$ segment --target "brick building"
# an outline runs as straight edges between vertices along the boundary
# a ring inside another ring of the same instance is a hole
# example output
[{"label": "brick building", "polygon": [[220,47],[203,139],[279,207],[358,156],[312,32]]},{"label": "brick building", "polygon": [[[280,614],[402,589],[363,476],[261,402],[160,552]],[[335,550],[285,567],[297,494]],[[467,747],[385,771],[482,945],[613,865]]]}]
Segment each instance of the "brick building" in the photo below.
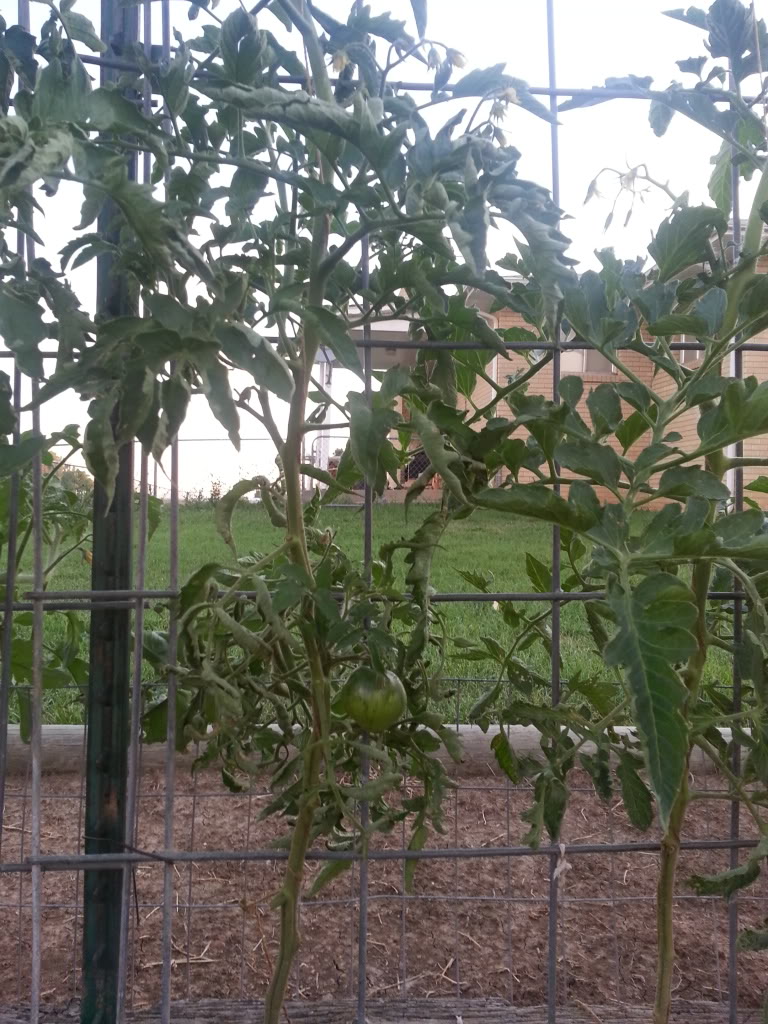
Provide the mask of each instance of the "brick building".
[{"label": "brick building", "polygon": [[[589,422],[586,400],[591,390],[603,383],[620,380],[621,376],[604,355],[595,350],[569,350],[561,354],[561,378],[571,375],[580,376],[585,387],[578,408],[585,420]],[[662,371],[653,376],[654,364],[640,353],[624,350],[621,358],[628,368],[664,398],[674,390],[674,382]],[[393,340],[392,348],[374,349],[374,367],[382,369],[397,363],[412,365],[415,359],[414,351],[397,347],[408,325],[391,323],[381,335],[382,340]],[[469,295],[469,301],[487,317],[492,326],[500,329],[528,326],[519,314],[507,309],[491,314],[492,299],[481,292]],[[496,355],[486,369],[489,376],[502,386],[528,365],[520,353],[510,352],[507,359]],[[676,443],[679,447],[691,449],[698,445],[697,425],[699,408],[687,410],[676,422],[674,428],[682,437]],[[765,352],[744,352],[743,357],[743,376],[755,375],[759,380],[768,379],[768,348]],[[551,397],[553,389],[553,375],[551,362],[531,381],[530,392]],[[768,458],[768,434],[744,441],[744,457]],[[479,380],[472,397],[474,405],[480,407],[492,400],[492,387],[485,381]],[[413,463],[402,474],[400,487],[404,489],[423,467],[415,456]],[[693,369],[702,357],[695,351],[677,351],[677,359]],[[768,468],[750,467],[744,470],[744,484],[768,473]],[[423,500],[438,500],[441,494],[440,482],[437,478],[423,496]],[[630,458],[644,448],[649,438],[645,434],[626,454]],[[405,494],[391,484],[390,500],[397,500]],[[754,493],[750,495],[768,509],[768,496]],[[532,473],[523,469],[519,477],[522,482],[535,479]],[[614,496],[597,488],[601,500],[612,501]],[[620,450],[619,443],[613,437],[607,441]],[[472,406],[461,397],[459,402],[469,410]],[[630,416],[632,409],[625,405],[625,413]],[[527,432],[522,428],[518,436],[525,437]],[[768,335],[753,339],[768,341]],[[730,368],[724,367],[724,375],[730,375]],[[671,338],[675,341],[696,339]]]},{"label": "brick building", "polygon": [[[619,381],[623,377],[604,355],[595,350],[571,350],[561,354],[561,378],[573,375],[580,377],[585,386],[578,408],[579,413],[589,422],[586,400],[591,390],[603,383]],[[664,399],[674,391],[676,385],[667,374],[660,372],[653,376],[654,364],[640,353],[626,350],[621,353],[622,363]],[[681,415],[672,427],[682,437],[675,445],[687,450],[695,449],[699,443],[697,428],[699,409],[694,407]],[[488,374],[501,385],[527,365],[521,355],[511,352],[509,359],[495,358]],[[760,381],[768,379],[768,347],[765,352],[743,352],[743,377],[754,376]],[[744,441],[743,452],[744,457],[768,458],[768,435],[761,435]],[[553,384],[552,367],[550,363],[532,381],[531,392],[552,396]],[[508,309],[491,316],[493,326],[500,328],[527,326],[519,315]],[[474,404],[482,405],[491,400],[491,386],[481,381],[473,395]],[[676,351],[677,358],[691,369],[700,363],[701,353],[696,351]],[[768,467],[747,467],[744,471],[745,485],[759,476],[768,474]],[[647,433],[626,453],[629,458],[643,450],[649,441]],[[768,496],[753,492],[751,496],[768,508]],[[621,447],[613,437],[607,440],[621,453]],[[615,500],[609,492],[600,494],[601,500]],[[755,341],[768,341],[767,334],[756,336]],[[477,305],[481,308],[491,304],[481,298]],[[696,341],[678,336],[670,341]],[[723,375],[732,375],[732,370],[724,365]],[[626,415],[631,415],[632,409],[623,403]],[[731,479],[728,483],[733,490],[733,483]],[[534,479],[529,472],[527,479]]]}]

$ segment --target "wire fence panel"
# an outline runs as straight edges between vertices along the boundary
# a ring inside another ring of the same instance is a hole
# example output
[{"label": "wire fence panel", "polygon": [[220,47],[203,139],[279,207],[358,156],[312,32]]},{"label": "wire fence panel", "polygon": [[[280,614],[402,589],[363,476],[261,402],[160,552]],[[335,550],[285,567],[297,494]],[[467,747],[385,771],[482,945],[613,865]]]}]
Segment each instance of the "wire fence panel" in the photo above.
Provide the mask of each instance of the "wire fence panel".
[{"label": "wire fence panel", "polygon": [[[91,587],[46,588],[43,577],[43,462],[37,458],[32,477],[31,582],[16,600],[13,572],[19,546],[19,476],[10,482],[0,658],[0,947],[8,959],[0,1022],[66,1019],[69,1004],[80,1004],[84,1022],[254,1020],[239,1001],[263,998],[276,955],[277,929],[270,903],[287,853],[271,845],[280,831],[273,820],[259,817],[273,795],[258,782],[248,793],[227,792],[213,770],[189,771],[193,755],[178,754],[177,674],[166,676],[167,713],[155,746],[142,742],[142,709],[148,693],[142,665],[145,631],[163,623],[173,652],[179,636],[177,600],[188,556],[180,518],[187,508],[211,510],[222,492],[213,466],[210,483],[181,492],[182,461],[197,464],[196,446],[224,443],[224,437],[188,437],[171,443],[166,476],[126,444],[112,508],[98,485],[94,490]],[[291,978],[288,1020],[328,1023],[390,1019],[503,1022],[640,1021],[652,996],[656,856],[662,845],[658,830],[640,841],[619,807],[598,802],[585,775],[574,782],[559,844],[526,845],[521,814],[529,805],[530,788],[498,775],[490,756],[456,769],[456,788],[446,803],[445,828],[425,849],[409,849],[406,828],[375,836],[365,854],[314,848],[307,857],[313,871],[332,861],[354,861],[354,869],[300,907],[304,942]],[[678,1020],[736,1024],[752,1019],[762,970],[738,949],[740,913],[756,921],[767,914],[768,888],[762,882],[727,903],[682,889],[674,897],[680,922]],[[569,653],[562,622],[574,605],[604,598],[602,591],[572,592],[563,587],[560,528],[551,528],[551,585],[539,591],[437,592],[435,605],[481,609],[501,603],[540,604],[551,609],[550,702],[561,703]],[[132,9],[101,0],[101,35],[112,57],[81,57],[111,83],[136,66],[119,58],[120,44],[140,40],[149,59],[169,60],[173,25],[169,0]],[[681,844],[684,874],[738,865],[740,851],[755,849],[758,836],[740,804],[702,800],[702,812]],[[47,616],[66,613],[86,619],[91,651],[89,679],[55,690],[72,698],[65,712],[89,726],[42,724],[53,703],[42,662]],[[364,395],[373,407],[375,350],[434,351],[479,349],[480,342],[376,340],[367,323],[356,342],[363,356]],[[637,99],[636,91],[557,87],[555,0],[546,0],[548,84],[531,88],[557,112],[557,97]],[[357,515],[364,574],[372,575],[378,511],[371,485],[341,515]],[[563,354],[588,347],[554,337],[550,343],[505,342],[510,354],[538,350],[552,354],[551,398],[559,403]],[[13,678],[13,618],[29,614],[33,664],[29,684]],[[110,279],[102,263],[98,305],[112,317],[132,311],[118,276]],[[327,471],[345,435],[329,430],[309,445],[306,461]],[[737,581],[709,598],[733,606],[735,641],[742,636],[744,593]],[[455,728],[462,731],[467,697],[486,676],[455,678]],[[39,413],[25,414],[21,372],[12,371],[17,444],[24,415],[40,434]],[[559,206],[559,128],[555,117],[550,136],[553,201]],[[152,538],[152,498],[163,502],[162,559]],[[742,352],[768,352],[768,343],[752,341],[735,353],[732,373],[744,377]],[[254,465],[261,466],[268,437],[243,438]],[[694,765],[701,787],[714,796],[728,790]],[[741,679],[734,663],[730,685],[736,712],[740,709]],[[743,472],[735,470],[735,510],[744,508]],[[701,351],[699,342],[674,342],[671,352]],[[20,234],[19,253],[31,261],[34,244]],[[361,272],[368,285],[370,252],[364,239]],[[29,25],[27,0],[19,0],[18,24]],[[738,202],[734,202],[734,245],[740,246]],[[731,767],[740,774],[740,747],[734,744]],[[50,771],[56,743],[67,751]],[[734,166],[733,195],[739,196],[739,167]],[[134,171],[150,182],[149,162]],[[360,803],[360,822],[367,825],[369,808]],[[156,99],[147,93],[139,99],[147,110]],[[413,92],[432,88],[414,81]],[[28,738],[29,756],[18,753]]]}]

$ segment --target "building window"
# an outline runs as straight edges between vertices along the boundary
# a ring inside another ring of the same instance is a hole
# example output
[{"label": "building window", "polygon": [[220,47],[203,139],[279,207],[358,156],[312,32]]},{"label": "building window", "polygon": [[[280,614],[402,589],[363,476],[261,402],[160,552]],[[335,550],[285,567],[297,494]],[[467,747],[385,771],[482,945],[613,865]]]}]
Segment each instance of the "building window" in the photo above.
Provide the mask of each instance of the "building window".
[{"label": "building window", "polygon": [[607,374],[616,372],[616,368],[607,357],[595,349],[586,349],[583,353],[583,368],[585,373],[590,373]]},{"label": "building window", "polygon": [[[697,364],[700,360],[703,354],[703,350],[678,350],[678,354],[679,362],[685,365]],[[694,343],[698,340],[694,337],[685,335],[681,335],[678,339],[680,343]]]},{"label": "building window", "polygon": [[610,361],[601,353],[595,349],[586,349],[584,350],[565,350],[561,356],[561,373],[566,374],[608,374],[615,373],[616,369]]}]

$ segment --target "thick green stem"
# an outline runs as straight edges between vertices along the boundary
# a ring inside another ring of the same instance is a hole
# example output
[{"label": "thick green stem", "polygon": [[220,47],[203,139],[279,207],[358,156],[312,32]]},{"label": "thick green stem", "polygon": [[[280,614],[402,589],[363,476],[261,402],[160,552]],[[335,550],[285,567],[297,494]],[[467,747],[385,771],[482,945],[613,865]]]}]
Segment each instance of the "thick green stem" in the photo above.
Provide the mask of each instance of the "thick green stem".
[{"label": "thick green stem", "polygon": [[675,953],[674,938],[674,895],[681,831],[689,799],[686,771],[686,778],[671,813],[668,827],[661,843],[660,869],[656,895],[657,903],[657,977],[653,1024],[668,1024],[670,1014]]},{"label": "thick green stem", "polygon": [[[688,783],[688,759],[680,791],[672,808],[668,825],[661,842],[660,869],[656,895],[657,935],[657,977],[653,1024],[668,1024],[670,1012],[675,955],[674,940],[674,892],[682,829],[690,799]],[[710,562],[702,561],[693,565],[692,584],[697,606],[697,619],[695,629],[696,647],[687,664],[683,676],[688,692],[686,711],[687,715],[696,704],[707,655],[708,637],[706,614],[711,571]],[[721,459],[709,459],[706,467],[719,478],[722,474]],[[714,516],[714,504],[711,505],[710,518]]]},{"label": "thick green stem", "polygon": [[278,0],[279,4],[283,9],[302,35],[313,77],[315,90],[319,98],[328,102],[334,102],[333,88],[330,81],[325,64],[325,57],[313,22],[310,15],[304,13],[304,4],[299,0]]},{"label": "thick green stem", "polygon": [[[286,485],[286,511],[289,542],[293,543],[297,561],[311,575],[304,525],[301,489],[301,448],[304,431],[308,383],[319,345],[319,338],[314,328],[308,322],[304,327],[301,356],[302,366],[294,372],[295,391],[291,403],[286,440],[283,449],[283,462]],[[329,227],[327,214],[321,214],[314,226],[310,252],[310,277],[308,291],[309,305],[323,305],[324,289],[322,278],[318,279],[317,270],[325,255],[327,248]]]},{"label": "thick green stem", "polygon": [[501,402],[514,392],[522,387],[552,361],[552,353],[548,351],[543,358],[535,363],[504,387],[498,389],[491,402],[480,408],[466,421],[470,425],[487,417],[495,408]]},{"label": "thick green stem", "polygon": [[742,262],[728,283],[726,290],[727,298],[727,311],[718,336],[723,339],[730,338],[738,321],[739,305],[747,286],[754,277],[763,229],[763,221],[759,211],[768,198],[768,162],[763,169],[756,190],[743,239],[742,248],[743,255]]},{"label": "thick green stem", "polygon": [[306,757],[304,776],[304,791],[301,808],[294,824],[284,883],[274,903],[280,908],[281,920],[281,930],[280,945],[266,997],[264,1011],[264,1024],[279,1024],[292,964],[299,947],[299,909],[306,857],[311,837],[322,754],[319,738],[313,729],[311,748]]},{"label": "thick green stem", "polygon": [[301,449],[304,421],[304,412],[307,388],[307,376],[303,369],[294,373],[295,391],[291,406],[286,440],[282,450],[283,467],[285,475],[285,486],[287,530],[287,539],[292,559],[303,568],[311,577],[311,571],[305,533],[301,487]]},{"label": "thick green stem", "polygon": [[303,790],[299,811],[293,829],[283,885],[274,902],[281,912],[281,934],[279,951],[265,1001],[264,1024],[278,1024],[284,1001],[292,964],[299,947],[299,911],[307,852],[311,841],[314,813],[317,806],[323,758],[328,753],[329,693],[318,646],[310,623],[302,631],[307,651],[311,680],[312,702],[312,728],[310,740],[306,749],[303,778]]},{"label": "thick green stem", "polygon": [[[283,886],[275,902],[281,913],[280,948],[265,1002],[264,1024],[279,1024],[291,969],[299,944],[299,911],[306,857],[311,840],[323,764],[329,760],[329,690],[310,602],[305,601],[305,622],[301,630],[311,677],[311,732],[304,756],[303,789],[298,815],[294,824]],[[299,365],[294,370],[294,394],[291,402],[285,441],[281,451],[285,480],[286,546],[293,562],[303,568],[311,580],[313,573],[307,545],[301,489],[301,447],[304,432],[308,384],[320,341],[313,325],[305,323],[300,342]],[[322,50],[311,20],[290,0],[278,0],[302,33],[313,73],[316,91],[322,99],[333,101],[333,95],[325,68]],[[308,305],[322,306],[325,297],[324,276],[319,270],[327,254],[330,222],[327,213],[322,213],[313,220],[307,294]],[[319,155],[320,179],[329,181],[332,171],[327,160]]]},{"label": "thick green stem", "polygon": [[[306,855],[310,843],[324,750],[323,739],[327,685],[314,638],[309,634],[311,623],[304,635],[312,676],[312,726],[311,739],[305,755],[302,802],[293,829],[284,882],[277,901],[281,914],[280,948],[265,1002],[264,1024],[278,1024],[292,964],[299,946],[298,918]],[[294,374],[296,389],[291,405],[283,459],[286,487],[287,548],[293,561],[304,568],[311,578],[312,572],[306,541],[301,490],[300,454],[307,386],[307,373],[303,368]],[[304,361],[309,360],[305,344]]]}]

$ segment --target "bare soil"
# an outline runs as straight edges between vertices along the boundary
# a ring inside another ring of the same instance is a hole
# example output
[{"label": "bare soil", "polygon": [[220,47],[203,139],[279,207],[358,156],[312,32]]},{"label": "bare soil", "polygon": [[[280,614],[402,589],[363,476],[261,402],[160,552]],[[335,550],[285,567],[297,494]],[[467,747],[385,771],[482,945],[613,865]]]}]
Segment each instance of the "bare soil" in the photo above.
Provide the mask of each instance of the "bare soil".
[{"label": "bare soil", "polygon": [[[548,1007],[512,1007],[504,1000],[496,998],[483,999],[430,997],[369,1000],[366,1005],[366,1024],[548,1024]],[[263,1006],[259,1001],[197,1000],[177,1001],[172,1004],[173,1024],[263,1024]],[[572,1005],[558,1008],[556,1018],[559,1024],[649,1024],[649,1007],[614,1004],[593,1007]],[[335,999],[317,1003],[288,1002],[285,1006],[285,1020],[291,1024],[349,1024],[358,1017],[356,1000]],[[677,1000],[671,1012],[669,1024],[729,1024],[727,1005]],[[73,1003],[65,1009],[42,1009],[41,1024],[70,1024],[79,1018],[77,1005]],[[160,1009],[130,1011],[126,1018],[133,1024],[162,1024]],[[6,1011],[0,1008],[0,1024],[29,1024],[29,1012],[23,1009]],[[740,1024],[760,1024],[761,1009],[742,1009],[739,1018]]]},{"label": "bare soil", "polygon": [[[372,999],[422,998],[501,999],[521,1008],[546,1002],[551,856],[535,856],[432,860],[418,863],[411,894],[404,894],[402,862],[372,862],[369,867],[368,990]],[[655,973],[654,889],[658,862],[655,852],[570,855],[560,859],[557,911],[557,1001],[574,1009],[621,1004],[637,1007],[651,1003]],[[277,916],[268,903],[280,884],[281,863],[226,861],[174,865],[173,999],[256,999],[263,996],[277,947]],[[312,1002],[348,999],[356,992],[358,909],[355,869],[338,878],[302,910],[303,942],[291,988],[292,999]],[[723,900],[695,898],[684,882],[690,874],[715,872],[729,867],[729,850],[683,852],[677,903],[676,999],[721,1003],[727,996],[728,908]],[[174,849],[252,851],[266,847],[279,833],[277,822],[257,820],[268,799],[266,794],[232,795],[212,772],[177,780],[174,805]],[[519,818],[530,802],[530,791],[508,787],[490,765],[484,775],[464,775],[446,805],[446,833],[430,837],[434,848],[518,846],[528,826]],[[83,881],[74,871],[43,874],[42,987],[45,1004],[63,1007],[79,996]],[[130,1005],[137,1009],[155,1005],[160,993],[163,865],[142,864],[135,870],[135,906],[132,913],[128,989]],[[0,874],[0,1005],[23,1005],[28,999],[31,949],[31,884],[29,874]],[[608,807],[595,797],[585,778],[575,777],[563,835],[568,844],[638,842],[658,834],[639,834],[628,822],[618,801]],[[82,828],[82,784],[79,774],[44,776],[41,826],[43,853],[79,853]],[[30,794],[23,778],[8,779],[2,853],[4,863],[21,861],[29,851]],[[163,849],[164,789],[162,777],[154,773],[143,775],[137,848],[150,852]],[[729,835],[729,803],[702,799],[690,813],[685,839],[722,839]],[[767,954],[738,954],[739,999],[745,1007],[758,1006],[768,985]],[[739,898],[739,925],[758,927],[768,914],[768,886],[762,878]],[[395,849],[404,842],[401,834],[379,838],[378,845]],[[744,837],[755,835],[753,823],[744,815],[740,827]],[[717,780],[701,778],[696,785],[714,787]]]}]

